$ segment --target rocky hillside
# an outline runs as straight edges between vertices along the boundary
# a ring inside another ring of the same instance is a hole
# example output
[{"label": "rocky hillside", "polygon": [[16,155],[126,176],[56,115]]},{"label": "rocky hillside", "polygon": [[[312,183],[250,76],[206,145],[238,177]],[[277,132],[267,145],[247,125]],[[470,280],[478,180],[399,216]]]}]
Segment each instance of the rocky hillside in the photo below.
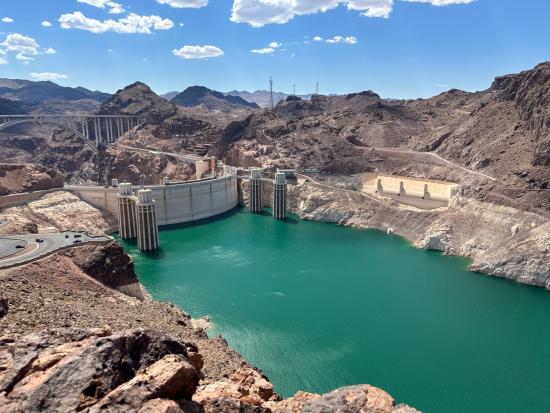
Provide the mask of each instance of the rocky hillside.
[{"label": "rocky hillside", "polygon": [[[443,179],[453,174],[452,163],[495,178],[481,184],[476,182],[476,196],[483,200],[497,200],[511,206],[518,204],[523,208],[550,209],[550,170],[548,166],[549,147],[550,63],[546,62],[524,73],[498,78],[488,90],[474,93],[452,90],[429,99],[405,100],[385,100],[370,91],[340,96],[313,96],[311,100],[288,101],[279,103],[273,111],[265,110],[250,114],[246,119],[231,123],[220,137],[218,151],[229,163],[249,165],[260,164],[275,167],[294,167],[302,170],[312,168],[335,173],[349,174],[377,170]],[[413,158],[407,151],[412,151],[440,155],[450,162],[448,171],[426,167],[428,155]]]},{"label": "rocky hillside", "polygon": [[43,190],[63,187],[63,174],[56,170],[35,165],[15,164],[0,164],[0,196],[25,191],[30,191]]},{"label": "rocky hillside", "polygon": [[257,109],[260,107],[255,103],[251,103],[238,96],[224,95],[223,93],[211,90],[203,86],[192,86],[175,96],[172,100],[176,105],[187,107],[192,107],[202,105],[209,110],[224,111],[247,108],[252,109]]},{"label": "rocky hillside", "polygon": [[118,91],[108,100],[102,105],[98,112],[101,115],[113,115],[117,114],[130,115],[137,115],[145,117],[149,123],[158,123],[176,114],[176,106],[172,103],[154,93],[148,86],[140,82],[136,82]]}]

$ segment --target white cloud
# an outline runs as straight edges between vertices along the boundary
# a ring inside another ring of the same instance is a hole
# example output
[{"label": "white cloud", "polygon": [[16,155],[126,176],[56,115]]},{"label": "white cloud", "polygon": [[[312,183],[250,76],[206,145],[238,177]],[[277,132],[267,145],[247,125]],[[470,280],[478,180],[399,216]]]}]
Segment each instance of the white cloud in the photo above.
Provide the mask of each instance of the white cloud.
[{"label": "white cloud", "polygon": [[274,42],[269,43],[268,47],[266,47],[258,49],[253,49],[252,48],[251,53],[260,54],[271,54],[275,52],[276,50],[282,46],[282,44],[278,42],[274,41]]},{"label": "white cloud", "polygon": [[402,0],[404,1],[422,3],[427,3],[431,4],[435,6],[445,6],[457,4],[468,4],[473,2],[476,0]]},{"label": "white cloud", "polygon": [[41,81],[57,81],[63,79],[67,79],[68,77],[67,75],[59,73],[45,72],[41,72],[43,73],[29,73],[30,77],[34,80]]},{"label": "white cloud", "polygon": [[86,17],[80,12],[73,12],[75,13],[65,14],[60,16],[59,21],[63,29],[77,29],[89,31],[96,34],[111,31],[118,33],[132,33],[151,34],[153,30],[167,30],[172,28],[175,24],[169,19],[164,19],[158,16],[153,15],[149,16],[142,16],[132,13],[126,17],[115,21],[111,19],[102,21]]},{"label": "white cloud", "polygon": [[41,26],[48,28],[52,26],[52,24],[48,21],[43,21],[41,24]]},{"label": "white cloud", "polygon": [[160,4],[166,4],[174,8],[200,8],[204,7],[208,5],[208,0],[158,0],[156,1]]},{"label": "white cloud", "polygon": [[7,23],[12,23],[15,21],[12,18],[8,17],[3,17],[1,20],[2,22]]},{"label": "white cloud", "polygon": [[7,35],[6,39],[0,45],[4,47],[6,52],[12,52],[16,53],[16,59],[19,61],[28,62],[34,60],[34,56],[38,55],[39,45],[33,38],[16,33]]},{"label": "white cloud", "polygon": [[266,47],[266,48],[257,49],[253,49],[252,48],[251,53],[262,54],[270,54],[274,52],[275,50],[275,49],[270,47]]},{"label": "white cloud", "polygon": [[[393,10],[394,0],[233,0],[231,17],[231,21],[239,23],[247,23],[255,27],[260,27],[267,24],[281,24],[286,23],[297,16],[318,13],[322,13],[341,5],[347,7],[348,10],[358,11],[362,16],[382,18],[388,18]],[[403,0],[408,2],[427,3],[436,6],[445,6],[455,4],[469,4],[476,0]]]},{"label": "white cloud", "polygon": [[7,60],[1,57],[0,58],[0,65],[7,64]]},{"label": "white cloud", "polygon": [[317,42],[321,42],[323,40],[321,36],[315,36],[314,35],[313,40]]},{"label": "white cloud", "polygon": [[106,50],[110,53],[113,53],[116,52],[112,49],[110,48]]},{"label": "white cloud", "polygon": [[209,45],[200,46],[196,45],[186,45],[179,49],[175,49],[171,52],[175,55],[184,59],[203,59],[222,56],[225,53],[221,49],[215,46]]},{"label": "white cloud", "polygon": [[51,47],[46,49],[45,48],[44,53],[47,55],[53,55],[57,54],[57,52],[53,47],[52,49]]},{"label": "white cloud", "polygon": [[231,21],[241,23],[248,23],[254,27],[260,27],[264,25],[273,23],[282,24],[288,22],[296,16],[324,12],[334,8],[341,4],[345,5],[348,9],[353,10],[360,11],[362,15],[373,17],[388,17],[393,8],[393,0],[282,0],[234,0],[232,10]]},{"label": "white cloud", "polygon": [[328,43],[334,44],[339,43],[343,43],[352,45],[357,43],[357,38],[354,36],[349,36],[345,37],[337,35],[324,41]]},{"label": "white cloud", "polygon": [[109,8],[109,14],[118,14],[126,12],[122,5],[111,0],[77,0],[78,2],[90,5],[94,7],[100,8],[102,9]]}]

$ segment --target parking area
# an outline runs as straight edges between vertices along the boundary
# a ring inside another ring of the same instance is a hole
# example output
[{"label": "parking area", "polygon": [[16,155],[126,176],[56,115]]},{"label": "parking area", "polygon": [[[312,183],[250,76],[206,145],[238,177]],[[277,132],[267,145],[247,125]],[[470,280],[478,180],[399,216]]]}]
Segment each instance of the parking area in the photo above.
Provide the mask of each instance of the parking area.
[{"label": "parking area", "polygon": [[90,243],[104,243],[109,241],[113,238],[106,236],[91,236],[81,232],[61,232],[63,233],[32,234],[5,236],[0,236],[0,268],[6,268],[31,262],[55,252],[75,245]]}]

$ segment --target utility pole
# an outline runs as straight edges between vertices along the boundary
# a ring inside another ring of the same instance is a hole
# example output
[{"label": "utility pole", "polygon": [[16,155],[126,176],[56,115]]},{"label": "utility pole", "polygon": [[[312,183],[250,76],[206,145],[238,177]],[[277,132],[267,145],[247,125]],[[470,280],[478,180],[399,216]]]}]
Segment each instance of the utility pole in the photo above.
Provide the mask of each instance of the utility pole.
[{"label": "utility pole", "polygon": [[319,93],[319,83],[317,80],[316,85],[316,92],[315,92],[317,96]]},{"label": "utility pole", "polygon": [[296,96],[296,86],[297,85],[293,84],[293,95]]},{"label": "utility pole", "polygon": [[269,79],[270,87],[270,102],[271,110],[275,109],[274,108],[273,90],[273,81],[271,75]]}]

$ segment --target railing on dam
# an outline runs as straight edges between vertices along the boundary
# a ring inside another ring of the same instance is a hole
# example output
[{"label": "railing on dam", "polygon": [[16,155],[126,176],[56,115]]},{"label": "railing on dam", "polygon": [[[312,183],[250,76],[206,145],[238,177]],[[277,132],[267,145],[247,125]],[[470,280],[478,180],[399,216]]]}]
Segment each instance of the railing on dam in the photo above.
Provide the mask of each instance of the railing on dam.
[{"label": "railing on dam", "polygon": [[[238,205],[237,177],[233,174],[215,178],[189,182],[173,183],[166,185],[158,185],[136,186],[134,190],[145,189],[151,189],[155,204],[158,225],[167,225],[194,221],[218,215],[228,211]],[[118,216],[118,188],[114,187],[84,186],[66,186],[65,189],[78,195],[85,201],[109,212],[114,216]]]}]

